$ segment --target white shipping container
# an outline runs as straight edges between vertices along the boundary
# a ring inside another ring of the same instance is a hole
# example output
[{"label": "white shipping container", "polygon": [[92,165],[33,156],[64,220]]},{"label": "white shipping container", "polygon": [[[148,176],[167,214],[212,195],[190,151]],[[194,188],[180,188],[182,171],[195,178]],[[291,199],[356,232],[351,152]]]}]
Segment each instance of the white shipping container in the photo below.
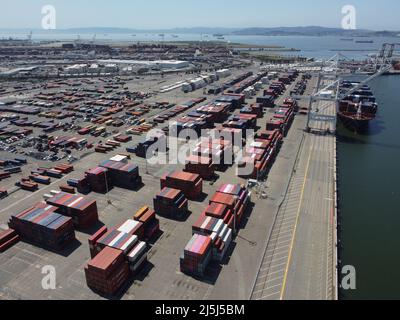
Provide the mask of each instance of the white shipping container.
[{"label": "white shipping container", "polygon": [[264,84],[268,84],[269,82],[269,78],[267,77],[263,77],[261,80],[262,83]]},{"label": "white shipping container", "polygon": [[118,228],[118,231],[128,233],[128,234],[132,232],[137,226],[139,223],[140,222],[130,219],[126,221],[122,226]]},{"label": "white shipping container", "polygon": [[228,242],[230,245],[231,240],[232,242],[232,237],[233,233],[232,229],[228,228],[228,230],[225,236],[222,240],[223,242],[227,244]]},{"label": "white shipping container", "polygon": [[206,86],[206,82],[201,78],[197,78],[197,79],[191,81],[192,88],[195,90],[199,89],[205,86]]},{"label": "white shipping container", "polygon": [[215,226],[214,227],[212,231],[218,233],[220,233],[221,229],[222,230],[224,223],[222,219],[219,219]]},{"label": "white shipping container", "polygon": [[138,239],[137,235],[132,235],[126,243],[124,243],[124,245],[119,248],[124,251],[125,254],[137,243]]},{"label": "white shipping container", "polygon": [[257,82],[254,86],[255,90],[260,90],[262,87],[263,83],[261,82]]},{"label": "white shipping container", "polygon": [[218,236],[216,232],[213,232],[210,236],[210,237],[213,243],[215,241]]},{"label": "white shipping container", "polygon": [[187,82],[183,84],[182,87],[182,91],[187,92],[191,92],[193,90],[192,86],[188,83]]},{"label": "white shipping container", "polygon": [[119,155],[117,155],[113,157],[109,159],[109,160],[117,162],[120,162],[127,163],[128,159],[127,156]]},{"label": "white shipping container", "polygon": [[144,252],[146,249],[146,243],[141,241],[128,253],[128,255],[127,256],[129,261],[133,263],[137,263],[136,262]]},{"label": "white shipping container", "polygon": [[224,78],[230,76],[231,74],[229,70],[230,69],[223,69],[219,70],[216,72],[217,74],[220,78]]},{"label": "white shipping container", "polygon": [[218,235],[221,239],[224,239],[225,236],[228,231],[229,228],[228,225],[224,224],[223,228],[220,231]]}]

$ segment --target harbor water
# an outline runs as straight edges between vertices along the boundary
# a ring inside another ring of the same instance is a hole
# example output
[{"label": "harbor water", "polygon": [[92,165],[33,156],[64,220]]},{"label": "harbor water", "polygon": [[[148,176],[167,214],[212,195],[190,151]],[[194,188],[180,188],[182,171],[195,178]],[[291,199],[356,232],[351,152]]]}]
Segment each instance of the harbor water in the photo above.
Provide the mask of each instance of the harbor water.
[{"label": "harbor water", "polygon": [[[338,52],[340,52],[350,59],[363,59],[371,52],[379,52],[383,43],[393,43],[400,42],[398,37],[394,38],[386,37],[371,37],[366,39],[374,41],[371,43],[357,43],[356,40],[365,40],[365,38],[359,38],[355,37],[352,41],[343,41],[342,37],[336,36],[255,36],[225,35],[222,41],[212,35],[187,33],[183,34],[175,34],[165,33],[163,37],[156,33],[139,33],[135,34],[125,33],[109,33],[105,34],[96,34],[96,43],[109,42],[129,42],[133,43],[142,42],[173,42],[182,41],[186,42],[191,41],[201,42],[218,41],[232,44],[237,43],[250,45],[277,46],[285,49],[282,54],[290,56],[301,56],[309,58],[330,58]],[[41,31],[35,31],[32,36],[32,41],[71,41],[76,40],[78,36],[76,33],[72,33],[53,31],[49,32]],[[0,39],[8,39],[9,37],[17,39],[26,39],[27,34],[22,32],[18,33],[6,33],[0,31]],[[92,41],[94,34],[86,32],[79,34],[79,38],[83,41]],[[286,49],[293,49],[299,50],[291,52]]]},{"label": "harbor water", "polygon": [[369,133],[364,135],[355,134],[339,126],[338,144],[339,196],[341,229],[340,234],[340,248],[342,266],[349,265],[354,267],[356,271],[356,290],[341,290],[342,299],[400,299],[400,256],[399,252],[400,236],[400,76],[383,76],[372,81],[370,85],[377,98],[379,105],[378,117],[370,123]]}]

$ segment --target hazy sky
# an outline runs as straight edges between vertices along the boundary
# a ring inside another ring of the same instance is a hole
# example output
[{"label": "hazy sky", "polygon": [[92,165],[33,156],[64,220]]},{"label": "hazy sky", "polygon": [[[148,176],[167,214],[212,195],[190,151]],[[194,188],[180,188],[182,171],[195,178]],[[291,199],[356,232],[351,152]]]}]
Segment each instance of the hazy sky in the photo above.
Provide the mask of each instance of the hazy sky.
[{"label": "hazy sky", "polygon": [[14,0],[0,0],[0,28],[40,28],[42,16],[41,9],[43,5],[51,4],[56,8],[57,18],[57,28],[82,27],[95,27],[99,26],[108,27],[153,28],[190,27],[204,26],[209,27],[253,27],[296,26],[317,25],[331,27],[340,27],[342,18],[341,9],[343,5],[352,4],[357,8],[357,28],[400,30],[400,2],[396,0],[328,0],[303,0],[299,1],[291,0],[149,0]]}]

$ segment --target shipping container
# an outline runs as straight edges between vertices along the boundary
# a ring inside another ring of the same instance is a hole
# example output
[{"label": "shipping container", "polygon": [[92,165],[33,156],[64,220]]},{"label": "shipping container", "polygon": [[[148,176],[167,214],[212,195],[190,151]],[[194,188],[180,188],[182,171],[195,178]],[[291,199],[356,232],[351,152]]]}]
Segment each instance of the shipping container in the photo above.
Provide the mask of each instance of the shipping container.
[{"label": "shipping container", "polygon": [[57,208],[53,206],[39,203],[33,207],[26,210],[16,215],[12,216],[9,223],[9,227],[15,230],[20,235],[21,239],[37,244],[43,247],[58,251],[70,244],[75,240],[75,234],[72,219],[68,217],[63,216],[56,212]]},{"label": "shipping container", "polygon": [[202,195],[203,191],[203,179],[198,174],[190,173],[182,171],[172,171],[163,175],[160,180],[161,188],[172,188],[180,190],[185,194],[186,198],[191,199],[198,199]]},{"label": "shipping container", "polygon": [[130,274],[128,262],[125,259],[122,251],[110,247],[106,247],[90,261],[84,269],[87,285],[94,290],[103,294],[113,295],[117,293],[128,279]]},{"label": "shipping container", "polygon": [[72,218],[75,225],[79,228],[88,228],[98,222],[98,216],[97,205],[96,201],[89,198],[67,193],[61,192],[46,201],[49,204],[58,208],[56,211],[64,215]]},{"label": "shipping container", "polygon": [[188,201],[185,196],[181,190],[164,187],[158,195],[153,199],[154,209],[158,215],[170,217],[179,219],[187,215],[188,211]]}]

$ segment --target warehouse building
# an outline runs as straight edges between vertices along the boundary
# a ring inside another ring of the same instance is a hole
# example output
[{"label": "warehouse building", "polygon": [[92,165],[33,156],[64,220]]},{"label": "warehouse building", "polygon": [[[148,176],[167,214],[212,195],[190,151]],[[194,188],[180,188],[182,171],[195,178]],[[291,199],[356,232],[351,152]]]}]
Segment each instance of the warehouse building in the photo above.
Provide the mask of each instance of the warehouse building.
[{"label": "warehouse building", "polygon": [[116,60],[112,59],[110,60],[99,60],[98,63],[101,64],[113,64],[125,66],[139,66],[146,67],[152,69],[181,69],[186,68],[190,66],[190,64],[188,61],[172,60],[156,60],[152,61],[146,60]]}]

